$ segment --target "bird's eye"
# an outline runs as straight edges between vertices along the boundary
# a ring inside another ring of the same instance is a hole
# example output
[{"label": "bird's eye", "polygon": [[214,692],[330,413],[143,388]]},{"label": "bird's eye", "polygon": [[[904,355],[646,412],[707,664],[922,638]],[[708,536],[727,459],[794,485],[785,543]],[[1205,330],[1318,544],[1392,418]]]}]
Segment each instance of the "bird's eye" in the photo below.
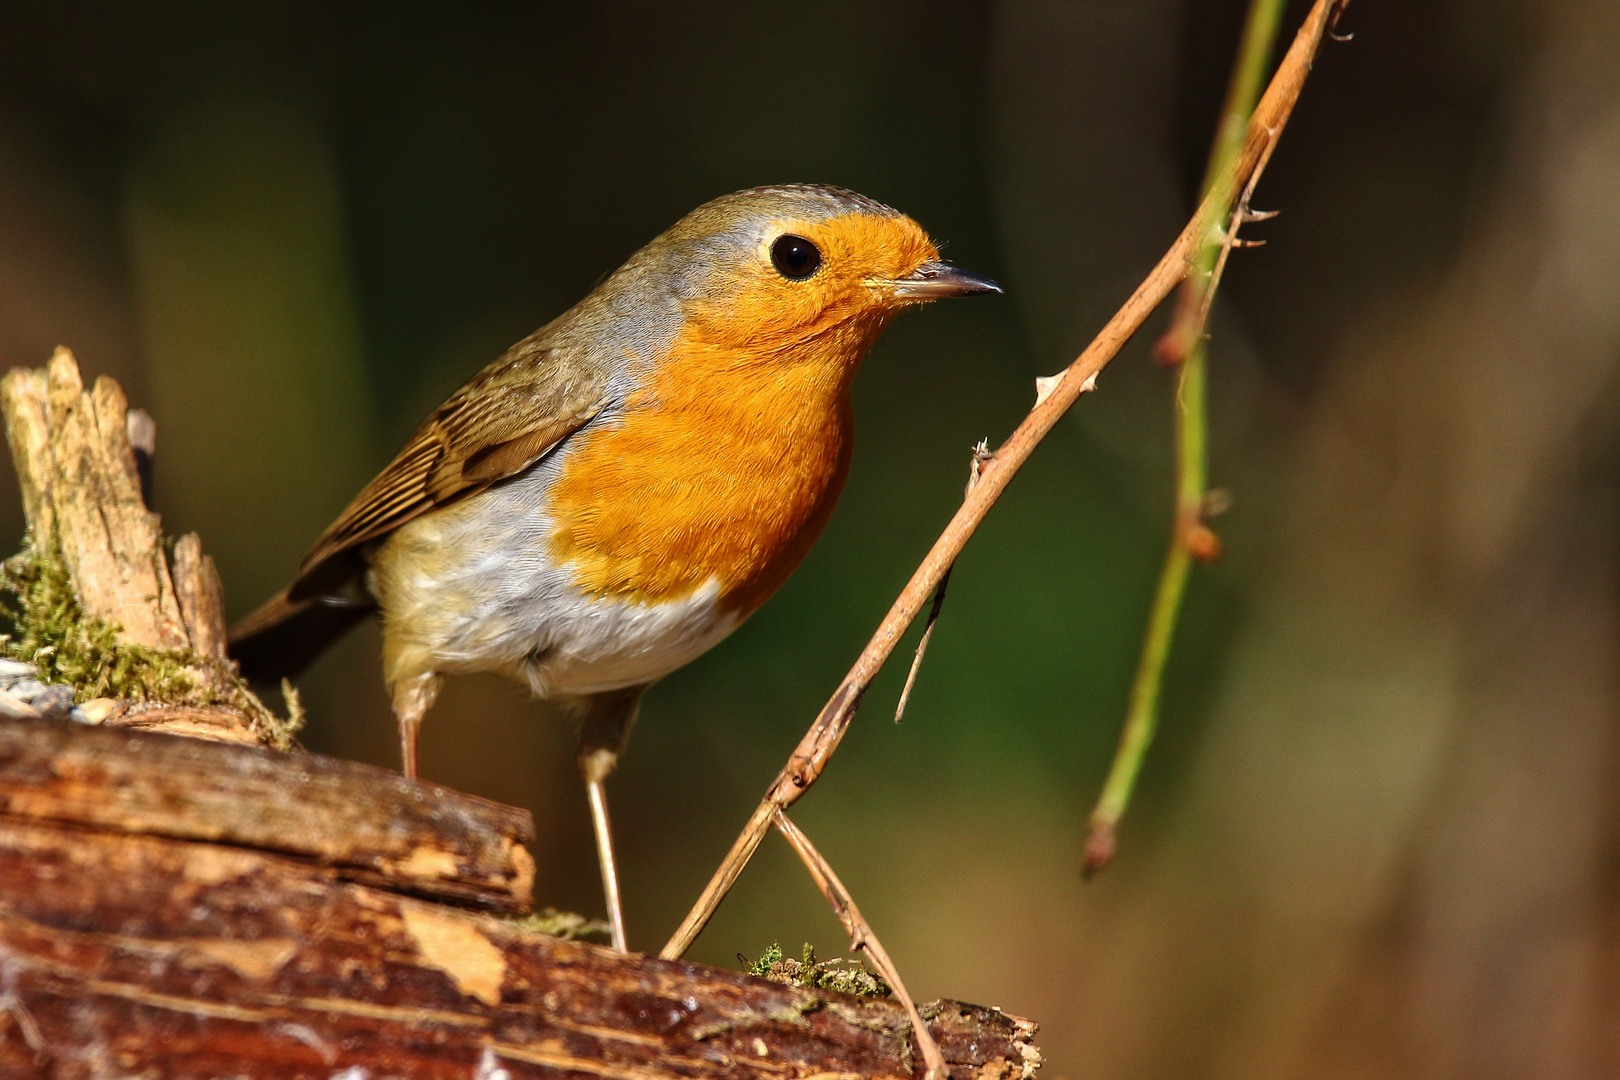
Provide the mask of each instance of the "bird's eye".
[{"label": "bird's eye", "polygon": [[815,274],[822,262],[821,253],[814,243],[802,236],[786,234],[774,241],[771,247],[771,259],[776,270],[784,277],[790,280],[804,280]]}]

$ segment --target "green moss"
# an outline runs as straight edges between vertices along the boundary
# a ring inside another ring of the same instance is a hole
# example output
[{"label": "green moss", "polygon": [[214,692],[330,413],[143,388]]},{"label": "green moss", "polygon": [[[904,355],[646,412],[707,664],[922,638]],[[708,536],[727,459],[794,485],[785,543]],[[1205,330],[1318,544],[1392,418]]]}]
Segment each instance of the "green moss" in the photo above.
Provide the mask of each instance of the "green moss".
[{"label": "green moss", "polygon": [[593,920],[572,912],[563,912],[549,907],[538,913],[507,919],[509,923],[523,930],[542,933],[567,940],[572,940],[590,937],[609,940],[611,936],[611,928],[605,921]]},{"label": "green moss", "polygon": [[290,717],[282,718],[270,711],[250,690],[228,662],[185,650],[161,650],[120,642],[115,625],[83,615],[59,549],[42,552],[29,536],[20,552],[0,565],[0,587],[7,593],[0,605],[11,629],[0,644],[0,651],[7,658],[36,665],[41,681],[71,686],[78,703],[100,697],[168,705],[231,707],[247,716],[256,731],[282,750],[290,747],[304,716],[295,692],[284,686]]},{"label": "green moss", "polygon": [[750,961],[739,952],[738,957],[739,961],[743,963],[745,972],[753,977],[767,978],[774,967],[783,961],[783,951],[778,943],[773,943],[757,959]]},{"label": "green moss", "polygon": [[861,996],[886,997],[892,992],[883,978],[865,970],[857,961],[849,959],[817,960],[813,946],[805,942],[800,960],[785,957],[779,944],[774,943],[752,962],[739,953],[738,957],[748,974],[777,982],[814,989],[822,989]]}]

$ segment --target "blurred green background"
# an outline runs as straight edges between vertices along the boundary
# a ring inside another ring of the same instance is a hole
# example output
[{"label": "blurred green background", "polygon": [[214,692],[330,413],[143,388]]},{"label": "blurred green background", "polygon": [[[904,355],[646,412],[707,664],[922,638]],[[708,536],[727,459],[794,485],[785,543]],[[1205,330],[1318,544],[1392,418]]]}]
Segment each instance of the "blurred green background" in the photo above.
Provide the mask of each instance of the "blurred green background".
[{"label": "blurred green background", "polygon": [[[1255,202],[1285,211],[1231,267],[1212,322],[1213,482],[1235,492],[1223,563],[1197,572],[1167,681],[1163,726],[1113,869],[1086,885],[1076,871],[1087,815],[1111,752],[1168,527],[1171,375],[1146,357],[1155,320],[1048,439],[967,549],[904,725],[890,723],[904,663],[883,674],[824,781],[794,813],[848,883],[916,993],[994,1004],[1041,1021],[1048,1077],[1598,1077],[1620,1072],[1620,758],[1616,751],[1615,493],[1620,451],[1620,1],[1355,2],[1343,24],[1356,40],[1327,48]],[[860,434],[852,480],[825,537],[781,594],[729,641],[654,689],[612,790],[634,946],[655,951],[693,900],[754,803],[958,503],[972,443],[1002,440],[1033,401],[1033,379],[1071,360],[1160,254],[1190,210],[1244,10],[1238,0],[804,4],[0,3],[0,361],[37,366],[62,342],[91,374],[112,373],[158,418],[157,496],[168,532],[201,531],[239,616],[286,582],[308,543],[444,395],[700,201],[753,184],[814,180],[851,187],[914,215],[960,264],[1002,280],[1006,297],[938,305],[898,321],[871,354],[855,389]],[[452,681],[423,731],[424,776],[535,811],[540,901],[595,914],[600,893],[568,727],[495,680]],[[773,836],[691,955],[726,966],[777,941],[837,952],[846,939],[802,870]],[[309,748],[394,767],[397,751],[369,626],[305,678]],[[3,531],[20,534],[20,509],[5,491]]]}]

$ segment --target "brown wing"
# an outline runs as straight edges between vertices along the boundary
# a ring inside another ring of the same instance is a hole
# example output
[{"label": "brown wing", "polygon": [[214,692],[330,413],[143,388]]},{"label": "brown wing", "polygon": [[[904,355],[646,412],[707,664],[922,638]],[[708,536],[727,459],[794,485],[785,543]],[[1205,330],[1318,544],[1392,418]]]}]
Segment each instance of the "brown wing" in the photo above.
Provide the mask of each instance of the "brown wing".
[{"label": "brown wing", "polygon": [[392,462],[365,488],[310,549],[287,596],[294,601],[321,592],[350,571],[335,564],[367,542],[384,535],[429,510],[475,492],[522,471],[595,416],[604,403],[606,380],[531,344],[532,339],[519,344],[448,399],[415,432]]}]

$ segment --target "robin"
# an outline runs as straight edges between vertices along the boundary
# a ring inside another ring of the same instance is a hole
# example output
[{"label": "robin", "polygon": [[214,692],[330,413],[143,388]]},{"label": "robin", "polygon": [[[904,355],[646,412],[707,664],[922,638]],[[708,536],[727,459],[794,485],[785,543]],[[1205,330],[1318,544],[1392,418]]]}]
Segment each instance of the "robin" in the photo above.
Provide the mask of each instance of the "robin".
[{"label": "robin", "polygon": [[638,252],[573,308],[508,350],[436,409],[307,553],[291,586],[233,628],[230,647],[245,675],[258,681],[294,675],[345,630],[375,610],[381,617],[384,671],[400,733],[404,773],[417,776],[416,734],[446,674],[489,671],[509,675],[578,718],[577,760],[587,788],[615,948],[626,947],[604,783],[617,764],[647,687],[724,639],[782,585],[824,528],[847,476],[852,447],[851,382],[866,351],[897,312],[933,299],[1001,291],[994,282],[940,261],[937,247],[911,218],[854,192],[814,184],[737,191],[701,206]]}]

